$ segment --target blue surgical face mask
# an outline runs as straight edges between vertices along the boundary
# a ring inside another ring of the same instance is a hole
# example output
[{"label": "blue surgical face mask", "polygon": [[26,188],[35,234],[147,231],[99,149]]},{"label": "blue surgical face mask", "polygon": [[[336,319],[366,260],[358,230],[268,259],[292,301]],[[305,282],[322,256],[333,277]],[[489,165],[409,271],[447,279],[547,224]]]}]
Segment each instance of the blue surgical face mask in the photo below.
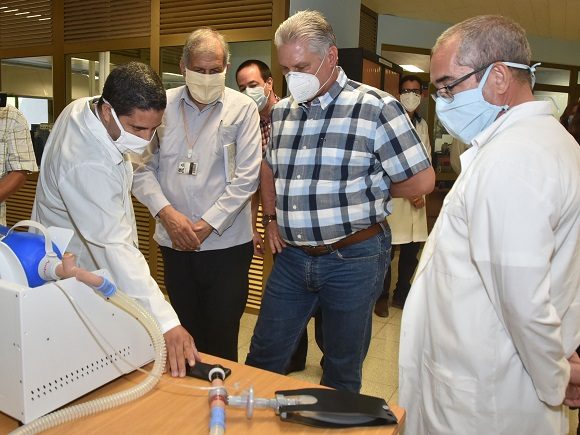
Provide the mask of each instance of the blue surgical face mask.
[{"label": "blue surgical face mask", "polygon": [[247,87],[243,92],[254,100],[258,107],[258,111],[261,112],[265,107],[268,101],[270,95],[269,91],[267,96],[264,93],[264,87],[260,86],[256,86],[254,87]]},{"label": "blue surgical face mask", "polygon": [[[448,102],[441,98],[436,98],[436,111],[438,118],[449,134],[467,144],[468,144],[481,132],[491,125],[501,112],[509,109],[509,105],[498,106],[490,103],[485,100],[482,93],[486,82],[494,63],[493,62],[486,70],[477,88],[471,89],[457,93],[454,97],[453,101]],[[535,81],[534,71],[537,64],[532,66],[508,62],[501,62],[510,67],[530,70],[532,77],[532,88]]]}]

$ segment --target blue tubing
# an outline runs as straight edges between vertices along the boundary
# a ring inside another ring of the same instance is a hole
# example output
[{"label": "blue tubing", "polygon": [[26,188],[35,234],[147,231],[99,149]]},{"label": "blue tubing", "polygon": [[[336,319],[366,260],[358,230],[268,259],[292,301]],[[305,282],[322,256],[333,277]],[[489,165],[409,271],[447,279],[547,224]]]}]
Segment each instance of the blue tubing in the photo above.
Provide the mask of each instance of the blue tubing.
[{"label": "blue tubing", "polygon": [[106,278],[103,277],[103,283],[97,288],[95,288],[95,290],[100,292],[103,296],[107,297],[107,298],[115,294],[116,290],[117,290],[115,285],[110,281]]},{"label": "blue tubing", "polygon": [[218,407],[214,407],[211,409],[210,422],[210,429],[215,426],[219,426],[225,429],[225,408]]}]

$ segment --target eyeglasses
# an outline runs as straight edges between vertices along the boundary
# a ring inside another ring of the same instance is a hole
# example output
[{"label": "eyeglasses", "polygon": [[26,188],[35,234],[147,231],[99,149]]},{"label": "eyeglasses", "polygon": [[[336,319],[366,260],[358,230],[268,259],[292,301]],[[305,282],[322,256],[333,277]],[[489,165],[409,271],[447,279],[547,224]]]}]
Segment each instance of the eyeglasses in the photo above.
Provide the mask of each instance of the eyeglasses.
[{"label": "eyeglasses", "polygon": [[432,94],[432,97],[435,101],[438,97],[442,99],[448,103],[450,103],[454,100],[454,96],[451,90],[458,85],[466,80],[473,75],[487,68],[490,65],[486,65],[481,67],[461,77],[449,84],[445,86],[436,89],[436,92]]},{"label": "eyeglasses", "polygon": [[401,89],[400,92],[400,94],[404,94],[413,93],[417,95],[421,95],[422,91],[419,89]]}]

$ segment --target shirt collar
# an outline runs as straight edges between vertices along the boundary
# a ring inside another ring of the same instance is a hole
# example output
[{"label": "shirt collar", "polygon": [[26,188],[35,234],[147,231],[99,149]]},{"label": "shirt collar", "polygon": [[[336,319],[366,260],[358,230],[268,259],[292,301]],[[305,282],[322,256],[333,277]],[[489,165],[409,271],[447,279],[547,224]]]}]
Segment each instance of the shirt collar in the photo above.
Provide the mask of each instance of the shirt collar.
[{"label": "shirt collar", "polygon": [[493,139],[496,134],[500,133],[506,128],[522,119],[528,118],[531,116],[552,116],[552,107],[550,102],[546,101],[531,101],[529,102],[523,103],[510,108],[507,112],[498,118],[487,128],[480,133],[472,140],[472,144],[482,147]]},{"label": "shirt collar", "polygon": [[95,103],[99,100],[100,96],[97,96],[93,98],[89,97],[86,101],[84,111],[84,116],[86,125],[96,138],[102,143],[116,165],[123,162],[123,154],[119,151],[111,138],[102,122],[98,117],[98,116],[92,109],[92,105],[95,104],[95,111],[98,110]]},{"label": "shirt collar", "polygon": [[531,101],[510,108],[505,114],[501,116],[488,127],[480,133],[471,141],[472,147],[462,153],[460,157],[462,169],[462,173],[470,165],[481,148],[491,141],[497,135],[514,123],[522,119],[528,118],[535,115],[552,116],[552,112],[551,103],[546,101]]},{"label": "shirt collar", "polygon": [[275,93],[274,95],[274,104],[271,109],[269,113],[265,116],[264,117],[260,116],[260,122],[263,124],[270,123],[271,119],[271,116],[274,105],[278,103],[280,101],[280,97],[278,97]]}]

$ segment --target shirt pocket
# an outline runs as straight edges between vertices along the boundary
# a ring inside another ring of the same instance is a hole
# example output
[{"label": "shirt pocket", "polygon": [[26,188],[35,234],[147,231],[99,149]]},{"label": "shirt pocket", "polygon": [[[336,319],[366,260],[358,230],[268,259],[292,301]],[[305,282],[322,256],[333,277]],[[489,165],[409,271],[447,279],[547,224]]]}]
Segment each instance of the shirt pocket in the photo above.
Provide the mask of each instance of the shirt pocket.
[{"label": "shirt pocket", "polygon": [[223,156],[224,152],[224,145],[234,144],[235,148],[239,128],[239,124],[234,124],[230,125],[222,124],[219,130],[219,137],[216,143],[216,147],[214,152],[220,156]]},{"label": "shirt pocket", "polygon": [[325,145],[326,149],[318,154],[315,166],[313,169],[313,178],[321,180],[346,180],[350,181],[362,178],[368,177],[369,168],[373,166],[371,159],[372,155],[368,151],[364,138],[355,138],[348,142],[337,146],[333,145],[333,139],[327,138]]}]

